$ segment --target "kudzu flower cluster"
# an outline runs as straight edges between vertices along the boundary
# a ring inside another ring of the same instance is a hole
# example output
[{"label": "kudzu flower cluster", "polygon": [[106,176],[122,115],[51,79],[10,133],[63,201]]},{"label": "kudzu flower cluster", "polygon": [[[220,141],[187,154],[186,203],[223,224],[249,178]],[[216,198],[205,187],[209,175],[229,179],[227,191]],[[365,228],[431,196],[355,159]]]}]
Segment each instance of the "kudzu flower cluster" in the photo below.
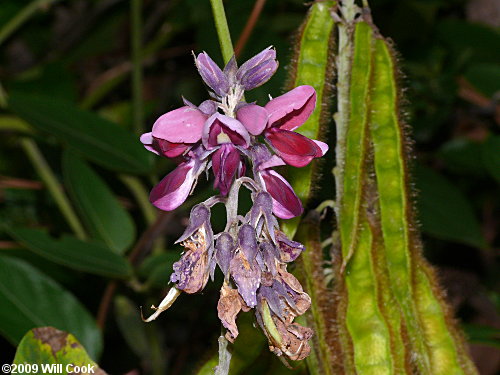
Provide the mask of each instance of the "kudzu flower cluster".
[{"label": "kudzu flower cluster", "polygon": [[[323,156],[328,149],[326,143],[310,139],[294,131],[308,119],[316,106],[316,92],[311,86],[300,86],[270,101],[265,106],[244,102],[244,93],[266,83],[278,68],[275,50],[269,47],[247,61],[238,68],[234,56],[222,70],[205,52],[195,56],[196,66],[212,97],[197,106],[184,99],[184,106],[162,115],[154,124],[151,132],[141,135],[141,141],[147,149],[159,155],[179,161],[177,168],[166,176],[151,192],[150,200],[159,209],[170,211],[180,206],[192,192],[200,175],[211,169],[214,176],[214,187],[221,193],[192,208],[188,226],[178,241],[185,248],[181,259],[174,264],[170,281],[175,284],[152,316],[145,321],[151,321],[172,304],[181,291],[192,294],[202,290],[218,266],[224,275],[218,306],[218,315],[223,325],[227,329],[226,338],[232,342],[238,335],[236,319],[239,312],[254,309],[257,322],[267,337],[271,351],[293,360],[304,359],[311,352],[308,342],[313,330],[295,323],[294,319],[309,308],[311,301],[296,278],[287,271],[287,264],[295,260],[304,249],[303,245],[287,238],[279,227],[277,218],[288,219],[302,214],[303,207],[290,184],[273,168],[287,164],[296,167],[303,167],[316,158]],[[227,213],[227,225],[222,233],[214,234],[210,221],[211,207],[218,203],[225,204]],[[245,216],[238,214],[238,191],[243,186],[251,190],[253,206]]]}]

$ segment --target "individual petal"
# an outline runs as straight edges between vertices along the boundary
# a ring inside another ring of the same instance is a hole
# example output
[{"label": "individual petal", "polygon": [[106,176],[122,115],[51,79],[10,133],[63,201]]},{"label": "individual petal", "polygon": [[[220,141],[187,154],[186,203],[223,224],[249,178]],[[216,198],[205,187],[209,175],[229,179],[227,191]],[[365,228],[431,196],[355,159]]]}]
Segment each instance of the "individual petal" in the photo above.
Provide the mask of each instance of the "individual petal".
[{"label": "individual petal", "polygon": [[217,104],[215,101],[211,100],[205,100],[199,105],[198,109],[204,113],[205,115],[210,116],[217,112]]},{"label": "individual petal", "polygon": [[240,165],[241,159],[239,154],[235,147],[232,144],[228,143],[223,145],[212,155],[212,166],[215,177],[214,188],[219,189],[223,196],[227,195],[232,184],[235,175]]},{"label": "individual petal", "polygon": [[181,155],[189,149],[192,145],[181,143],[173,143],[162,139],[154,138],[153,136],[153,147],[162,155],[169,158],[174,158]]},{"label": "individual petal", "polygon": [[221,292],[217,307],[218,315],[219,318],[224,327],[229,331],[226,335],[226,338],[232,343],[239,333],[236,323],[236,319],[238,314],[244,305],[243,301],[237,290],[232,288],[225,284],[221,287]]},{"label": "individual petal", "polygon": [[265,108],[254,104],[250,104],[243,106],[238,110],[235,117],[243,124],[250,134],[255,135],[260,135],[264,130],[267,124],[268,118],[268,114]]},{"label": "individual petal", "polygon": [[302,125],[309,117],[314,110],[316,103],[316,92],[312,86],[305,85],[303,86],[299,86],[284,94],[269,101],[265,106],[265,107],[269,114],[268,127],[275,127],[287,130],[294,130]]},{"label": "individual petal", "polygon": [[159,182],[152,190],[150,194],[150,200],[153,205],[162,210],[167,211],[173,210],[180,206],[186,199],[189,194],[196,179],[194,172],[195,160],[190,160],[190,161],[182,163]]},{"label": "individual petal", "polygon": [[224,71],[223,71],[227,78],[229,83],[229,87],[231,87],[235,85],[236,81],[236,74],[238,69],[236,59],[234,55],[231,58],[224,68]]},{"label": "individual petal", "polygon": [[195,62],[199,72],[203,80],[216,94],[220,96],[224,96],[228,94],[229,88],[229,82],[226,76],[218,66],[209,56],[206,52],[202,52],[195,58]]},{"label": "individual petal", "polygon": [[267,269],[272,275],[272,276],[276,276],[277,271],[276,268],[276,250],[274,246],[269,242],[265,241],[260,244],[260,248],[262,252],[265,265],[266,265]]},{"label": "individual petal", "polygon": [[322,151],[318,145],[310,139],[298,133],[286,130],[278,129],[271,129],[266,132],[266,138],[279,156],[288,164],[297,167],[302,167],[310,163],[313,158],[322,156]]},{"label": "individual petal", "polygon": [[271,47],[267,48],[247,61],[239,67],[236,77],[239,82],[244,88],[246,90],[250,90],[259,86],[267,82],[276,71],[278,67],[278,63],[276,59],[276,51]]},{"label": "individual petal", "polygon": [[289,239],[284,233],[280,231],[276,231],[276,239],[278,243],[278,249],[279,247],[281,261],[286,262],[291,262],[295,260],[301,253],[301,252],[305,250],[305,246],[299,242],[293,241]]},{"label": "individual petal", "polygon": [[202,140],[204,147],[210,150],[221,144],[229,143],[247,148],[250,143],[250,136],[248,132],[241,122],[236,119],[218,113],[214,113],[204,124],[202,132]]},{"label": "individual petal", "polygon": [[[264,192],[260,192],[255,196],[252,208],[250,212],[249,218],[249,222],[253,227],[258,229],[257,232],[257,236],[260,236],[262,228],[264,228],[271,239],[275,242],[275,227],[278,227],[278,223],[276,219],[272,214],[272,210],[273,202],[272,198],[269,193],[262,191]],[[264,223],[260,224],[262,220]],[[262,225],[265,224],[265,227]]]},{"label": "individual petal", "polygon": [[239,292],[248,307],[252,308],[256,306],[257,302],[256,292],[260,285],[261,271],[255,262],[248,262],[242,252],[238,252],[232,259],[230,263],[230,273],[237,286]]},{"label": "individual petal", "polygon": [[203,204],[198,204],[191,209],[189,221],[187,226],[184,232],[181,236],[175,243],[181,242],[194,235],[204,224],[206,228],[210,228],[210,218],[211,214],[209,208]]},{"label": "individual petal", "polygon": [[197,109],[188,106],[184,106],[167,113],[159,117],[154,124],[152,130],[153,137],[166,140],[175,143],[197,143],[201,138],[203,126],[207,118],[207,116]]},{"label": "individual petal", "polygon": [[258,248],[255,230],[251,225],[245,224],[239,229],[238,236],[238,244],[240,249],[244,254],[247,261],[251,263],[253,262],[257,253]]},{"label": "individual petal", "polygon": [[296,195],[291,186],[283,177],[273,170],[266,170],[262,175],[266,190],[270,194],[273,199],[273,211],[278,218],[287,219],[302,215],[303,209],[300,199]]},{"label": "individual petal", "polygon": [[217,239],[216,244],[216,248],[215,257],[216,261],[224,275],[227,276],[229,269],[230,262],[234,255],[235,249],[235,245],[232,236],[228,233],[223,231]]},{"label": "individual petal", "polygon": [[146,149],[158,155],[160,155],[160,153],[156,150],[154,149],[153,144],[153,139],[152,132],[147,132],[149,133],[145,133],[140,136],[140,140],[143,144]]}]

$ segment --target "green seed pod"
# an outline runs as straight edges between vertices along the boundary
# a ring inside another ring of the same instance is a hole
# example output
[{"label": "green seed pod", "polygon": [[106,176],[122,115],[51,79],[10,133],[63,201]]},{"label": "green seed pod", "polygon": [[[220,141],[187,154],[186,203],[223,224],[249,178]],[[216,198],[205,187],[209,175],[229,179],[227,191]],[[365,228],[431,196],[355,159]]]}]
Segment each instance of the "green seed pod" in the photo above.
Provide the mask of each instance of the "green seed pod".
[{"label": "green seed pod", "polygon": [[[308,119],[297,131],[307,137],[321,140],[326,127],[330,119],[329,113],[331,96],[333,64],[333,38],[334,22],[330,13],[336,1],[316,1],[311,7],[298,35],[294,57],[291,64],[290,84],[291,88],[301,85],[309,85],[315,88],[317,96],[317,105],[315,110]],[[314,178],[314,165],[318,162],[313,160],[312,165],[302,168],[290,168],[289,172],[291,183],[296,193],[305,205],[310,197]],[[300,217],[283,223],[283,229],[292,239],[299,223]]]}]

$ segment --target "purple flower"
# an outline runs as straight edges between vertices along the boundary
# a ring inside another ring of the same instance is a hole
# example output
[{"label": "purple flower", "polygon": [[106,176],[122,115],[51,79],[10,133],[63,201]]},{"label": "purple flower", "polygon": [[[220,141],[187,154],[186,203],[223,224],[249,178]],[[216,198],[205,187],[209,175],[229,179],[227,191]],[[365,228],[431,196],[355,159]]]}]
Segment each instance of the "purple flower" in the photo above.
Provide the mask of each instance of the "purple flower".
[{"label": "purple flower", "polygon": [[193,207],[190,216],[189,224],[182,236],[176,241],[182,243],[185,249],[184,253],[180,260],[173,265],[174,272],[171,276],[170,280],[177,284],[177,288],[187,293],[196,293],[203,289],[208,280],[209,274],[209,267],[213,254],[213,233],[210,222],[210,211],[204,204],[200,204]]}]

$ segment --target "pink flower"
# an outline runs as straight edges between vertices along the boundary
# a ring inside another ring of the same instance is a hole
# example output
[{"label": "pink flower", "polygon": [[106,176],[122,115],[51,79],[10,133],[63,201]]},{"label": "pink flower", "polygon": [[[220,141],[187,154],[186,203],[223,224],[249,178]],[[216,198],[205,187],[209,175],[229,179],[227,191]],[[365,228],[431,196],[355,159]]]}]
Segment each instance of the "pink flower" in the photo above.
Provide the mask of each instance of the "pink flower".
[{"label": "pink flower", "polygon": [[316,94],[313,86],[303,85],[295,88],[285,94],[271,100],[264,107],[268,114],[268,124],[264,131],[264,136],[276,153],[288,164],[297,167],[302,167],[310,163],[313,158],[317,158],[322,156],[327,152],[328,147],[325,143],[310,139],[293,131],[304,124],[314,110],[316,103]]}]

